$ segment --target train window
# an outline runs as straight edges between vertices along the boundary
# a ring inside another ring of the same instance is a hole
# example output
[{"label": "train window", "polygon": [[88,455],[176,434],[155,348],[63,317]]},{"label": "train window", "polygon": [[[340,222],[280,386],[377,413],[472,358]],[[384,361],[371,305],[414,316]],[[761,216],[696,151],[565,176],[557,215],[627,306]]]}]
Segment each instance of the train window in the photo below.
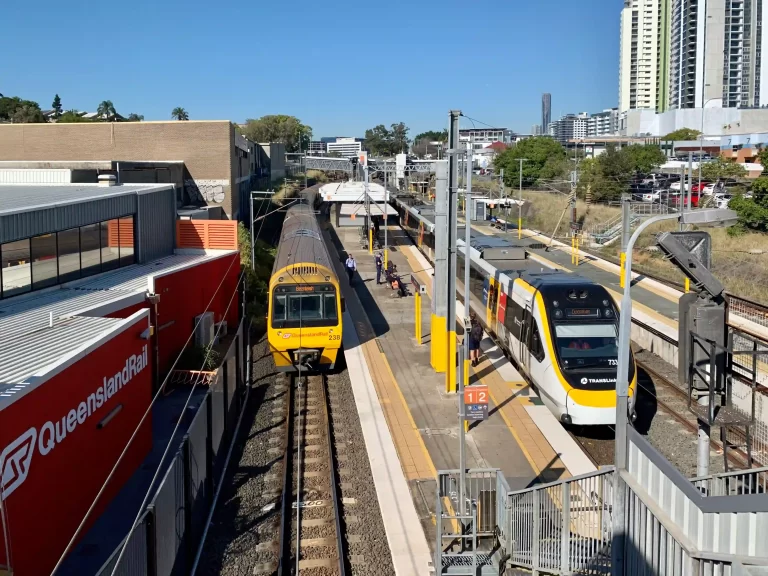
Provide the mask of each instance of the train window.
[{"label": "train window", "polygon": [[568,369],[576,369],[584,367],[615,367],[618,363],[617,331],[615,324],[573,324],[556,326],[556,343],[563,368]]},{"label": "train window", "polygon": [[276,295],[274,299],[272,311],[272,320],[285,320],[286,314],[286,295]]},{"label": "train window", "polygon": [[544,352],[541,340],[537,322],[534,318],[532,321],[532,331],[530,348],[531,354],[538,362],[542,362],[544,359]]},{"label": "train window", "polygon": [[338,319],[336,303],[336,294],[324,294],[324,303],[323,318],[329,320],[337,321]]},{"label": "train window", "polygon": [[321,296],[318,294],[310,295],[289,295],[288,300],[288,314],[287,319],[298,321],[322,319]]}]

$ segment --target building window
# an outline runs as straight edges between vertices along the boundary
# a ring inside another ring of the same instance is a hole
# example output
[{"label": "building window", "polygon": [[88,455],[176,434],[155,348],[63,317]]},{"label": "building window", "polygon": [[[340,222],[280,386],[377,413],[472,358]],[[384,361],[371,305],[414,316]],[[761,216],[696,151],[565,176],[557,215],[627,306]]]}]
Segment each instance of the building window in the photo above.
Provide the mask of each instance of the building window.
[{"label": "building window", "polygon": [[57,234],[58,256],[58,265],[59,283],[68,282],[80,278],[80,235],[79,228],[75,228],[62,231]]},{"label": "building window", "polygon": [[95,224],[84,226],[80,228],[81,253],[81,271],[83,277],[99,273],[101,269],[100,232],[100,224]]},{"label": "building window", "polygon": [[134,220],[133,216],[128,216],[119,219],[119,227],[120,267],[131,265],[135,263],[134,232]]},{"label": "building window", "polygon": [[48,234],[31,238],[31,251],[32,285],[32,289],[38,289],[57,284],[57,259],[56,234]]},{"label": "building window", "polygon": [[0,246],[1,267],[0,272],[1,289],[0,296],[4,298],[54,285],[68,282],[105,271],[135,264],[135,247],[134,216],[120,218],[8,243]]},{"label": "building window", "polygon": [[2,296],[6,297],[27,292],[31,290],[30,245],[30,239],[16,241],[7,243],[0,245],[0,260],[2,263]]},{"label": "building window", "polygon": [[102,271],[107,271],[115,269],[119,266],[119,219],[112,220],[100,223],[101,268]]}]

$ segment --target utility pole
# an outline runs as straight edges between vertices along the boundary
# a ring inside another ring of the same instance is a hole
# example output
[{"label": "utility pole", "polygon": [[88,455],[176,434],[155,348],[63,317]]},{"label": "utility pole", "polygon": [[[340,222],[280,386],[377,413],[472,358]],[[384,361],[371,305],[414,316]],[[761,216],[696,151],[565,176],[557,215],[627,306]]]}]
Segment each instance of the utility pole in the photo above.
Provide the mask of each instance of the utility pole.
[{"label": "utility pole", "polygon": [[[680,196],[678,205],[678,209],[681,213],[685,210],[686,186],[686,180],[685,175],[686,169],[684,164],[681,165],[680,186]],[[683,231],[685,226],[681,221],[679,224],[679,231]]]},{"label": "utility pole", "polygon": [[388,256],[388,238],[387,234],[388,214],[388,205],[387,178],[387,164],[385,161],[384,168],[384,214],[383,218],[384,226],[384,257],[383,262],[384,270],[387,270]]},{"label": "utility pole", "polygon": [[501,200],[504,196],[504,183],[503,178],[504,174],[504,170],[503,167],[500,171],[499,178],[499,199]]},{"label": "utility pole", "polygon": [[622,233],[621,244],[620,267],[620,287],[623,288],[625,287],[624,271],[626,258],[626,250],[630,238],[631,226],[631,205],[630,201],[631,197],[629,194],[622,194]]},{"label": "utility pole", "polygon": [[365,205],[366,216],[365,220],[366,226],[366,232],[368,239],[369,254],[373,254],[373,250],[372,241],[373,243],[372,232],[370,210],[369,180],[369,174],[368,167],[364,166],[364,183]]},{"label": "utility pole", "polygon": [[434,207],[435,215],[434,228],[435,232],[433,292],[431,322],[430,363],[436,372],[446,372],[447,355],[445,351],[446,341],[447,292],[445,288],[448,281],[448,225],[449,163],[445,159],[436,163],[435,172],[435,198]]},{"label": "utility pole", "polygon": [[[451,393],[456,393],[456,273],[457,265],[456,260],[457,240],[457,204],[459,172],[458,163],[460,159],[459,140],[459,118],[461,114],[461,110],[450,110],[450,124],[449,141],[451,154],[449,158],[449,191],[448,214],[448,263],[447,288],[448,294],[446,326],[447,345],[446,392]],[[471,170],[471,155],[467,160],[468,170]]]},{"label": "utility pole", "polygon": [[522,177],[523,175],[522,170],[523,162],[529,160],[524,158],[519,159],[520,164],[519,169],[519,192],[518,205],[519,209],[518,218],[518,239],[522,239],[522,206],[523,202],[522,195]]},{"label": "utility pole", "polygon": [[[467,429],[466,410],[464,398],[464,388],[469,385],[468,377],[470,356],[469,343],[469,333],[471,325],[470,318],[471,312],[470,299],[471,295],[470,288],[470,252],[471,228],[469,219],[465,217],[464,273],[464,320],[463,325],[464,329],[463,350],[461,357],[458,392],[459,398],[459,462],[460,474],[459,515],[463,516],[467,515],[466,504],[466,436]],[[467,161],[465,195],[465,199],[468,203],[471,198],[472,163]],[[471,158],[472,148],[472,143],[467,144],[467,156]]]}]

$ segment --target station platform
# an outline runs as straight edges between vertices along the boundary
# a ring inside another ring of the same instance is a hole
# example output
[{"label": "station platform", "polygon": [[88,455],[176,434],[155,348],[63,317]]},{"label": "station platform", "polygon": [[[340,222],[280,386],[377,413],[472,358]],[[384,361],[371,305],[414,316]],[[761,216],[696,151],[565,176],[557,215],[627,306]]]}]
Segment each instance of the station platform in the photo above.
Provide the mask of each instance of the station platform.
[{"label": "station platform", "polygon": [[[358,228],[327,226],[324,232],[331,256],[335,263],[346,304],[344,336],[345,354],[387,532],[394,530],[390,543],[398,575],[397,538],[408,544],[411,559],[419,556],[424,533],[433,553],[436,471],[459,468],[459,447],[458,396],[446,392],[445,373],[436,373],[430,364],[429,326],[430,318],[431,267],[400,227],[390,225],[387,230],[390,247],[389,255],[406,283],[412,273],[429,290],[422,303],[422,344],[415,342],[415,297],[397,298],[386,284],[377,285],[374,256],[360,246]],[[573,439],[565,431],[489,337],[484,339],[482,363],[471,370],[470,382],[488,385],[490,398],[488,420],[473,424],[466,436],[466,462],[468,468],[501,468],[512,490],[592,471],[596,468]],[[351,253],[358,266],[351,287],[348,283],[343,263]],[[409,532],[412,520],[423,528],[422,538]],[[401,559],[404,570],[408,561]]]}]

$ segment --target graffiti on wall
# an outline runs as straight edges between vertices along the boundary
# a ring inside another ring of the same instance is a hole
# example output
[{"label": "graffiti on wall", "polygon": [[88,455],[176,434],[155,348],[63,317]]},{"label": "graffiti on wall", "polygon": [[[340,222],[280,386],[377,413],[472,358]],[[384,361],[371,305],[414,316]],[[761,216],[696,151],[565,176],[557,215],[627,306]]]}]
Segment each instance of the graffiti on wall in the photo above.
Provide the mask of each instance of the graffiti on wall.
[{"label": "graffiti on wall", "polygon": [[189,179],[184,181],[185,190],[189,198],[192,200],[204,201],[208,203],[214,203],[219,204],[223,202],[225,198],[225,186],[229,186],[229,180],[201,179]]}]

